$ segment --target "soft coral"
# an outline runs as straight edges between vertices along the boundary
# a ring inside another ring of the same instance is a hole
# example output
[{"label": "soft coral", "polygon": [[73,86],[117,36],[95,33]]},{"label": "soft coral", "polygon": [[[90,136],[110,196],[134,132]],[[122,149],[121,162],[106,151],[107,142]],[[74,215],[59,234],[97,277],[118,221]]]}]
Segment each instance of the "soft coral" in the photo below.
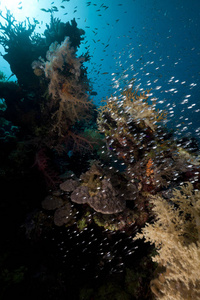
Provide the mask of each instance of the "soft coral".
[{"label": "soft coral", "polygon": [[50,104],[51,109],[52,107],[53,130],[57,132],[59,136],[65,135],[66,122],[73,124],[77,121],[87,118],[91,113],[92,103],[89,99],[88,92],[90,89],[85,70],[82,65],[84,61],[84,57],[76,57],[76,49],[70,46],[69,38],[67,37],[60,45],[56,42],[51,45],[47,54],[47,60],[45,63],[45,76],[50,80],[48,89],[52,98]]},{"label": "soft coral", "polygon": [[53,169],[50,165],[50,160],[48,156],[47,156],[44,148],[42,148],[36,153],[34,165],[32,166],[37,166],[38,170],[41,172],[44,177],[47,187],[55,188],[61,182],[59,178],[57,173]]}]

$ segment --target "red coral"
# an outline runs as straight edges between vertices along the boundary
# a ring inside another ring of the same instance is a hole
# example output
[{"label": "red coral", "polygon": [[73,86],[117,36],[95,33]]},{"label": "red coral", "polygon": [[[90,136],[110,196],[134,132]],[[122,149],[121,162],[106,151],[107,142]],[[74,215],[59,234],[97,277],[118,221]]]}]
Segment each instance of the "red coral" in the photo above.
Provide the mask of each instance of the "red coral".
[{"label": "red coral", "polygon": [[37,166],[38,170],[43,174],[45,180],[48,187],[54,188],[61,183],[61,181],[58,176],[58,174],[54,171],[50,165],[50,160],[48,156],[47,156],[44,148],[41,148],[36,154],[35,161],[33,166]]}]

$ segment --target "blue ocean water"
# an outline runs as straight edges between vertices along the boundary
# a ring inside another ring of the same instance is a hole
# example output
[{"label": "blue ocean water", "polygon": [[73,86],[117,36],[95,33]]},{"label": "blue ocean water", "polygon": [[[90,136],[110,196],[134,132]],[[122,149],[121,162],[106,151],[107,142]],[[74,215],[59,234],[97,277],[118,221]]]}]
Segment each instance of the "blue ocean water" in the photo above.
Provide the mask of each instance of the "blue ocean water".
[{"label": "blue ocean water", "polygon": [[[57,0],[51,1],[32,0],[28,2],[22,1],[1,1],[1,9],[9,8],[17,20],[21,21],[27,18],[34,18],[40,21],[35,31],[42,33],[45,28],[45,24],[50,22],[50,13],[42,11],[42,7],[47,10],[55,6],[54,16],[65,22],[75,18],[79,28],[85,29],[85,37],[80,48],[80,54],[88,51],[91,58],[87,64],[88,70],[88,76],[91,80],[94,90],[97,94],[94,98],[94,102],[99,106],[103,97],[103,99],[112,95],[119,95],[121,90],[129,84],[129,80],[136,77],[136,85],[141,89],[151,89],[151,96],[157,99],[157,106],[168,111],[168,126],[176,130],[178,135],[192,135],[199,139],[200,129],[199,114],[200,110],[199,87],[200,41],[199,37],[200,27],[200,5],[198,0],[191,1],[185,0],[175,0],[161,1],[157,0],[91,1],[61,1]],[[9,66],[1,59],[1,70],[9,75]]]},{"label": "blue ocean water", "polygon": [[[7,78],[0,81],[1,92],[5,97],[0,98],[0,180],[2,196],[0,214],[2,247],[0,251],[0,285],[0,299],[8,299],[19,294],[21,299],[66,299],[75,300],[152,299],[150,292],[150,281],[156,277],[154,273],[156,267],[150,259],[157,249],[132,239],[148,221],[152,221],[152,205],[148,203],[151,195],[161,195],[166,202],[172,205],[172,190],[190,181],[199,191],[199,148],[196,143],[200,138],[200,0],[53,0],[0,0],[0,45],[5,37],[6,7],[15,18],[14,25],[24,21],[37,24],[34,32],[44,37],[44,32],[52,17],[59,19],[64,23],[69,22],[75,18],[78,27],[86,32],[76,55],[88,53],[90,59],[83,63],[92,86],[91,98],[96,106],[85,105],[92,111],[90,120],[72,118],[74,105],[63,106],[64,113],[57,118],[61,96],[70,94],[65,79],[76,73],[68,61],[64,76],[61,69],[52,67],[58,77],[49,76],[44,71],[44,58],[35,61],[37,74],[31,67],[28,74],[34,81],[33,85],[14,84],[6,81],[17,81],[17,77],[11,72],[9,64],[3,59],[4,49],[1,45],[0,70]],[[162,125],[154,130],[151,117],[129,120],[127,106],[124,110],[124,121],[118,124],[120,109],[112,120],[112,112],[102,115],[99,128],[96,121],[96,109],[102,105],[102,101],[112,96],[121,99],[121,93],[132,85],[139,93],[148,90],[149,101],[155,103],[157,108],[168,113]],[[22,59],[17,71],[25,81],[26,70]],[[58,94],[50,92],[51,77],[55,79]],[[85,81],[86,96],[90,92]],[[72,91],[71,95],[83,95]],[[192,231],[192,243],[195,236]],[[190,214],[185,218],[190,221]],[[20,52],[15,56],[20,58]],[[180,161],[175,161],[180,155]]]}]

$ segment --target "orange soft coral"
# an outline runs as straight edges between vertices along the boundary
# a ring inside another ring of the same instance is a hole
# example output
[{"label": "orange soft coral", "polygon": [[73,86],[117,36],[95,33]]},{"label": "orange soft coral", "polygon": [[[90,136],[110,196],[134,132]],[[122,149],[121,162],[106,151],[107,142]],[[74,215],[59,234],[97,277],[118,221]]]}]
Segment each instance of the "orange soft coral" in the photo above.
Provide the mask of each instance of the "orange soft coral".
[{"label": "orange soft coral", "polygon": [[154,173],[153,168],[153,160],[150,158],[147,163],[146,168],[146,176],[149,177],[151,176],[149,175],[152,175]]},{"label": "orange soft coral", "polygon": [[53,123],[53,130],[57,131],[58,135],[62,136],[67,124],[74,124],[78,120],[86,118],[90,115],[90,109],[92,105],[87,92],[89,89],[89,84],[81,64],[84,62],[84,57],[76,57],[76,51],[70,44],[68,36],[60,45],[56,42],[51,45],[47,54],[47,60],[45,64],[45,76],[50,80],[48,89],[52,98],[50,104],[51,109],[53,113],[52,115]]}]

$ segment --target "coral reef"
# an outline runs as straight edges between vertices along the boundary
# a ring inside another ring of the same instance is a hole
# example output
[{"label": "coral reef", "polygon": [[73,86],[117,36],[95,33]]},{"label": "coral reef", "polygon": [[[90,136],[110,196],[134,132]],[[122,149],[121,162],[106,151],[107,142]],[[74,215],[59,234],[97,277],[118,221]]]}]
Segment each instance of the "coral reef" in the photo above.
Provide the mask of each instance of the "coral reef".
[{"label": "coral reef", "polygon": [[[3,57],[7,60],[13,73],[17,78],[17,82],[8,82],[0,81],[0,97],[5,100],[1,106],[0,114],[4,123],[10,122],[12,129],[16,128],[16,132],[15,145],[10,146],[4,143],[5,152],[12,152],[7,157],[12,158],[12,164],[19,166],[19,161],[16,149],[23,149],[24,162],[26,162],[26,167],[34,166],[34,170],[37,168],[43,176],[47,188],[51,187],[55,188],[60,182],[57,175],[62,167],[58,162],[58,158],[60,159],[69,152],[92,151],[92,142],[89,142],[83,135],[84,130],[94,121],[95,112],[94,107],[90,99],[91,86],[87,77],[87,71],[83,64],[88,58],[87,54],[77,57],[76,53],[81,41],[83,40],[84,31],[78,28],[75,19],[70,22],[63,23],[58,19],[54,18],[52,13],[50,22],[45,31],[44,35],[35,34],[35,31],[38,21],[33,19],[33,25],[29,19],[21,23],[17,22],[11,13],[8,10],[5,16],[1,13],[0,16],[4,20],[0,24],[0,43],[4,48],[6,53]],[[21,164],[19,169],[25,167],[20,159]],[[7,163],[11,164],[10,158]]]},{"label": "coral reef", "polygon": [[74,214],[70,202],[68,202],[64,205],[58,208],[55,212],[54,217],[54,221],[55,225],[60,226],[65,225],[63,224],[68,224],[70,222],[74,222]]},{"label": "coral reef", "polygon": [[117,192],[113,187],[110,181],[110,180],[103,179],[101,183],[101,188],[99,192],[95,195],[89,199],[89,204],[95,211],[100,212],[104,214],[111,214],[120,212],[124,210],[126,206],[126,203],[124,199]]},{"label": "coral reef", "polygon": [[79,47],[82,40],[84,39],[83,36],[86,32],[82,29],[77,28],[77,23],[75,19],[75,18],[71,20],[71,24],[70,22],[63,23],[60,19],[56,18],[53,17],[53,14],[51,14],[50,22],[49,26],[47,23],[46,27],[47,27],[44,33],[46,40],[46,42],[49,46],[52,42],[53,44],[56,40],[59,44],[60,43],[64,40],[65,36],[70,38],[71,46],[75,48]]},{"label": "coral reef", "polygon": [[2,19],[3,18],[6,24],[0,23],[0,30],[1,34],[0,39],[0,44],[4,47],[6,54],[3,55],[4,59],[10,64],[11,70],[17,77],[20,85],[23,85],[25,88],[39,84],[38,83],[38,79],[34,75],[31,69],[31,64],[35,57],[35,59],[40,55],[41,51],[41,44],[39,45],[35,42],[39,39],[39,35],[35,34],[34,31],[37,24],[31,24],[27,17],[26,21],[17,23],[13,15],[12,15],[8,9],[4,17],[1,11],[0,15]]},{"label": "coral reef", "polygon": [[155,131],[157,127],[157,123],[162,120],[165,115],[162,111],[156,110],[155,105],[154,103],[149,104],[148,101],[148,97],[149,91],[144,92],[140,93],[136,90],[134,90],[131,88],[126,90],[122,93],[123,97],[122,101],[123,101],[122,107],[123,107],[125,113],[127,113],[130,117],[130,121],[134,120],[135,123],[141,128],[149,128],[153,131]]},{"label": "coral reef", "polygon": [[77,180],[73,179],[69,179],[60,184],[60,189],[65,192],[71,192],[75,190],[79,185],[79,182]]},{"label": "coral reef", "polygon": [[[85,173],[80,176],[81,181],[81,185],[74,189],[71,195],[71,201],[76,203],[83,204],[87,203],[91,207],[96,211],[105,214],[113,214],[118,213],[124,210],[126,206],[126,202],[124,197],[120,195],[119,190],[115,189],[112,183],[111,178],[105,176],[106,173],[104,169],[98,165],[98,162],[94,162],[89,170]],[[71,181],[67,180],[68,181],[59,186],[62,190],[62,186],[65,186],[71,183]]]},{"label": "coral reef", "polygon": [[[87,73],[85,63],[89,58],[88,52],[78,57],[78,48],[83,38],[84,30],[78,28],[75,19],[65,23],[53,17],[53,9],[43,10],[51,13],[51,19],[43,35],[35,34],[37,20],[18,23],[8,10],[6,16],[0,15],[6,25],[0,24],[0,43],[6,51],[4,56],[17,78],[17,82],[8,82],[0,71],[0,143],[2,154],[0,158],[0,178],[6,190],[6,198],[1,203],[1,207],[7,207],[7,214],[1,214],[2,225],[19,215],[21,220],[25,220],[19,231],[25,238],[24,244],[16,243],[25,254],[29,240],[32,251],[44,252],[39,271],[35,268],[27,272],[18,265],[13,267],[13,271],[0,275],[0,283],[4,283],[9,278],[19,276],[19,281],[24,281],[23,275],[32,276],[28,279],[34,289],[37,275],[49,284],[45,286],[44,298],[50,286],[49,282],[53,282],[51,293],[57,284],[53,298],[59,298],[61,292],[66,299],[66,285],[74,285],[75,299],[93,299],[152,299],[153,294],[160,299],[188,299],[200,297],[199,251],[200,241],[200,170],[199,147],[194,139],[174,137],[173,132],[166,128],[167,121],[165,112],[156,108],[155,100],[150,98],[149,92],[134,88],[135,78],[131,81],[129,86],[117,97],[110,96],[97,111],[91,99],[93,92]],[[138,239],[143,237],[152,244],[145,247]],[[11,234],[15,236],[15,226],[9,225]],[[91,279],[91,286],[84,288],[87,278]],[[33,267],[31,251],[28,267]],[[53,275],[51,279],[48,273],[50,269]],[[143,225],[142,233],[136,235]]]},{"label": "coral reef", "polygon": [[[46,55],[47,60],[41,68],[44,68],[45,75],[50,81],[48,88],[49,94],[53,97],[49,105],[51,106],[54,112],[52,118],[55,119],[53,130],[58,132],[58,135],[63,135],[62,128],[68,127],[76,122],[74,121],[80,120],[85,117],[89,118],[90,110],[92,103],[88,99],[87,89],[89,91],[89,86],[84,71],[81,67],[85,57],[76,57],[74,48],[70,46],[70,40],[67,36],[60,46],[57,42],[51,44]],[[34,62],[32,63],[33,68],[38,67],[38,63]]]},{"label": "coral reef", "polygon": [[50,195],[46,196],[44,200],[43,200],[41,204],[43,209],[48,210],[54,210],[61,207],[64,204],[62,198],[54,195]]},{"label": "coral reef", "polygon": [[44,57],[51,43],[56,42],[61,43],[67,35],[71,41],[73,47],[79,47],[80,43],[83,38],[84,30],[78,28],[74,18],[71,22],[64,23],[57,19],[51,14],[50,24],[47,27],[44,33],[45,38],[34,32],[38,22],[35,18],[32,25],[28,17],[24,22],[17,22],[8,9],[5,16],[4,16],[1,11],[0,16],[5,21],[5,25],[0,22],[0,30],[1,34],[0,39],[0,44],[4,47],[6,54],[3,55],[4,59],[9,63],[12,71],[16,76],[20,85],[24,88],[33,88],[39,86],[39,79],[34,74],[31,67],[33,61],[38,59],[39,56]]},{"label": "coral reef", "polygon": [[[90,169],[80,175],[80,180],[78,181],[74,179],[68,179],[60,184],[60,189],[68,195],[73,203],[80,204],[87,204],[88,206],[85,205],[86,213],[89,205],[90,208],[92,220],[99,226],[112,231],[123,230],[124,228],[128,229],[135,225],[143,226],[148,217],[148,208],[145,203],[148,200],[140,194],[137,184],[130,183],[121,175],[102,167],[98,161],[92,161]],[[85,226],[87,226],[88,219],[81,215],[76,222],[84,222]]]},{"label": "coral reef", "polygon": [[173,197],[168,201],[158,196],[152,196],[150,202],[154,205],[152,209],[155,215],[155,219],[153,224],[147,223],[145,227],[142,229],[142,233],[136,235],[136,238],[145,238],[145,242],[149,242],[155,244],[157,254],[151,259],[166,269],[164,270],[158,279],[152,281],[151,288],[155,295],[160,299],[196,299],[200,297],[200,259],[199,261],[200,253],[200,190],[194,190],[192,183],[187,183],[179,189],[175,189],[173,193]]},{"label": "coral reef", "polygon": [[85,186],[81,186],[79,187],[78,187],[72,192],[71,197],[72,202],[80,204],[83,204],[88,203],[88,202],[90,198],[89,191],[87,187]]},{"label": "coral reef", "polygon": [[156,122],[162,119],[162,112],[156,112],[154,104],[148,104],[148,97],[146,92],[139,94],[137,90],[129,89],[123,92],[121,99],[114,97],[109,98],[106,104],[100,108],[99,116],[97,121],[99,130],[105,134],[107,142],[107,147],[115,152],[118,157],[128,164],[131,164],[139,160],[144,158],[146,153],[151,151],[151,150],[154,145],[156,137],[154,133],[157,126]]},{"label": "coral reef", "polygon": [[59,190],[58,191],[54,191],[51,195],[46,196],[44,200],[42,202],[42,209],[50,211],[54,211],[53,221],[56,226],[62,226],[67,224],[70,225],[74,222],[74,218],[76,211],[73,207],[73,206],[70,202],[67,196],[63,196]]},{"label": "coral reef", "polygon": [[104,133],[108,152],[112,153],[124,166],[124,173],[127,179],[132,182],[139,182],[140,190],[153,193],[160,191],[163,187],[167,188],[172,182],[177,183],[183,179],[183,173],[194,170],[195,165],[198,165],[198,157],[195,153],[189,154],[186,149],[188,157],[181,152],[180,149],[171,133],[164,128],[164,124],[166,119],[166,113],[161,110],[157,110],[154,102],[149,97],[148,91],[144,91],[140,93],[132,87],[123,91],[121,97],[111,97],[107,100],[106,104],[100,107],[97,121],[100,132]]},{"label": "coral reef", "polygon": [[32,167],[37,166],[38,169],[42,174],[44,178],[47,185],[55,188],[60,182],[60,179],[58,175],[54,169],[50,166],[51,161],[46,153],[44,148],[42,148],[36,153],[35,160],[35,161]]}]

